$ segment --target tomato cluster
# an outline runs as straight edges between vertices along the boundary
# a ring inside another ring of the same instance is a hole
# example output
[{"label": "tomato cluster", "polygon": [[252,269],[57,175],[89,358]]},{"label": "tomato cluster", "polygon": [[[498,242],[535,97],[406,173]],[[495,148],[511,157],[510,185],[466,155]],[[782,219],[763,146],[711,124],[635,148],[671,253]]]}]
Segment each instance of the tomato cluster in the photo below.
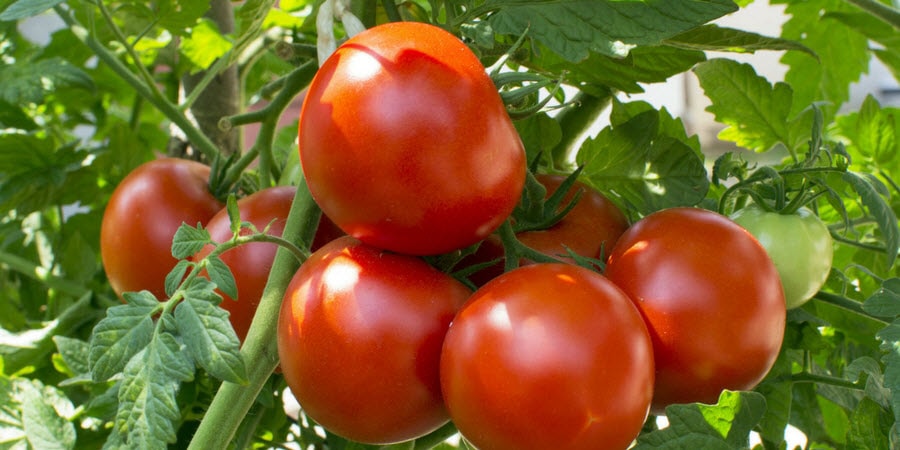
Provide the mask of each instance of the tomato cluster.
[{"label": "tomato cluster", "polygon": [[[299,124],[299,153],[309,190],[326,215],[348,234],[315,252],[293,277],[283,301],[278,324],[278,345],[283,375],[306,415],[325,428],[348,439],[371,444],[394,443],[425,435],[450,419],[471,444],[482,449],[625,449],[635,440],[650,412],[661,413],[672,403],[714,402],[723,389],[751,389],[767,374],[779,351],[785,323],[785,301],[778,273],[765,250],[753,236],[727,217],[698,208],[675,208],[651,214],[632,225],[608,199],[578,182],[570,188],[560,209],[576,202],[562,219],[543,228],[513,230],[515,244],[494,232],[502,223],[521,224],[512,213],[521,196],[527,171],[522,145],[484,68],[457,38],[435,27],[410,22],[378,26],[348,40],[324,64],[307,91]],[[459,265],[480,264],[473,292],[421,256],[457,252],[478,242],[478,250]],[[521,267],[503,272],[508,245],[523,246],[559,262],[516,261]],[[566,177],[539,174],[535,177],[553,194]],[[607,264],[605,276],[597,272],[598,259]]]}]

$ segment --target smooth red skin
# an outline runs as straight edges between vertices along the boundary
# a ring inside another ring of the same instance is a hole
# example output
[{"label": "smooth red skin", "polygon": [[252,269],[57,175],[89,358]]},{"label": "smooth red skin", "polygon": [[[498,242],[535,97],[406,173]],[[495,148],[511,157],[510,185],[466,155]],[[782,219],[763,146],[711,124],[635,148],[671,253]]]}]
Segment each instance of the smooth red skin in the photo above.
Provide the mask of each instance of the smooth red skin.
[{"label": "smooth red skin", "polygon": [[147,290],[160,299],[166,299],[165,278],[178,262],[171,254],[172,238],[182,222],[195,227],[199,223],[204,224],[224,206],[208,190],[210,168],[198,162],[173,158],[165,158],[144,163],[127,175],[115,189],[105,209],[101,225],[101,256],[105,271],[113,290],[120,296],[125,292]]},{"label": "smooth red skin", "polygon": [[[237,301],[218,290],[224,301],[219,305],[230,313],[230,320],[239,339],[243,342],[259,304],[271,270],[278,247],[277,243],[253,242],[236,247],[221,254],[220,258],[231,270],[234,276],[238,294]],[[268,226],[267,234],[281,237],[297,189],[292,186],[279,186],[261,190],[239,200],[237,204],[242,222],[250,222],[261,232]],[[222,209],[211,218],[206,227],[213,241],[221,243],[231,239],[233,235],[227,209]],[[323,215],[311,249],[314,250],[344,234]],[[213,246],[209,245],[192,258],[197,262],[213,251]],[[252,234],[249,229],[243,228],[241,235]]]},{"label": "smooth red skin", "polygon": [[331,242],[313,254],[294,276],[288,287],[280,312],[277,336],[282,371],[288,385],[306,414],[329,431],[358,442],[380,444],[404,441],[429,433],[449,421],[441,397],[439,379],[439,358],[444,335],[456,311],[472,292],[451,277],[432,268],[419,258],[391,253],[363,244],[351,237],[343,237]]},{"label": "smooth red skin", "polygon": [[674,208],[654,213],[637,222],[623,234],[611,252],[605,274],[631,298],[643,315],[652,336],[657,370],[653,412],[661,414],[666,406],[677,403],[716,403],[722,390],[749,390],[756,386],[770,370],[779,352],[783,337],[786,313],[782,289],[776,269],[763,248],[753,236],[728,218],[713,212],[694,208]]},{"label": "smooth red skin", "polygon": [[[567,248],[579,255],[599,259],[609,252],[621,235],[629,226],[627,218],[617,206],[598,191],[580,182],[576,181],[567,192],[562,202],[563,206],[568,205],[578,191],[582,191],[580,199],[565,217],[551,227],[544,230],[520,232],[516,236],[524,244],[542,253],[559,259],[563,262],[575,262],[568,255]],[[503,247],[497,235],[491,235],[481,245],[475,254],[462,262],[463,266],[503,258]],[[470,280],[479,287],[503,272],[503,261],[471,275]],[[553,194],[565,180],[565,176],[542,174],[537,174],[536,179],[547,188],[547,197]],[[533,264],[531,260],[521,259],[520,265]]]},{"label": "smooth red skin", "polygon": [[406,254],[423,255],[444,253],[476,243],[500,226],[518,202],[525,179],[526,163],[523,145],[494,86],[478,59],[459,39],[437,27],[423,23],[401,22],[376,26],[350,39],[325,61],[310,86],[299,119],[299,149],[303,170],[312,194],[326,215],[347,233],[371,245]]},{"label": "smooth red skin", "polygon": [[476,291],[455,318],[446,336],[441,361],[441,383],[446,404],[453,421],[463,435],[478,448],[496,450],[626,449],[638,435],[647,416],[652,395],[654,368],[650,337],[639,313],[625,294],[601,275],[581,267],[561,263],[531,265],[508,272]]}]

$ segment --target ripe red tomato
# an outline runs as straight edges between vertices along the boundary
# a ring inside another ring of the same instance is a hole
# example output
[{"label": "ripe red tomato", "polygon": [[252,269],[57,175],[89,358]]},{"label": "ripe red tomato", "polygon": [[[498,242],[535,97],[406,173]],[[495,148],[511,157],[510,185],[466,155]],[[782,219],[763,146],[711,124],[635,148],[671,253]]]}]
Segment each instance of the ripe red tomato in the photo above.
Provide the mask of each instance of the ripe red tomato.
[{"label": "ripe red tomato", "polygon": [[306,95],[299,122],[299,151],[304,173],[313,196],[323,210],[343,231],[371,245],[402,253],[422,255],[443,253],[468,246],[486,237],[504,221],[519,200],[524,183],[526,164],[523,146],[492,81],[477,58],[458,38],[435,26],[411,21],[379,25],[349,39],[321,66]]},{"label": "ripe red tomato", "polygon": [[448,417],[441,398],[439,378],[439,358],[444,335],[457,309],[470,296],[470,291],[455,279],[431,267],[419,258],[391,253],[366,245],[349,236],[335,240],[318,250],[302,265],[289,284],[280,312],[277,335],[281,367],[287,383],[305,413],[328,430],[354,441],[377,444],[400,442],[424,435],[447,422]]},{"label": "ripe red tomato", "polygon": [[[231,270],[234,276],[239,298],[235,300],[220,292],[224,299],[220,306],[230,312],[230,320],[239,339],[243,342],[258,306],[273,264],[278,245],[273,243],[253,242],[238,246],[221,254],[220,258]],[[242,222],[250,222],[260,231],[269,226],[268,235],[281,236],[297,189],[291,186],[279,186],[261,190],[239,200],[237,204]],[[233,237],[227,210],[222,209],[208,221],[206,228],[215,242],[225,242]],[[324,215],[320,222],[313,244],[313,250],[343,234]],[[195,261],[201,260],[213,250],[213,246],[209,245],[193,257]],[[240,232],[245,235],[252,232],[245,228]]]},{"label": "ripe red tomato", "polygon": [[[567,248],[577,254],[590,258],[601,258],[610,251],[619,237],[628,227],[628,220],[618,207],[598,191],[580,182],[576,181],[567,192],[562,202],[563,207],[570,203],[580,189],[582,194],[578,202],[567,214],[564,218],[548,229],[517,233],[517,238],[524,244],[538,251],[566,262],[573,261],[568,255]],[[492,235],[479,246],[477,252],[460,263],[463,267],[502,258],[505,254],[502,245],[497,235]],[[470,277],[471,281],[479,286],[501,274],[503,270],[503,263],[499,262],[495,265],[481,270]],[[557,175],[537,174],[536,178],[547,190],[548,197],[558,189],[566,177]],[[523,259],[519,265],[532,264],[530,260]]]},{"label": "ripe red tomato", "polygon": [[167,158],[152,161],[143,164],[127,175],[115,189],[105,209],[101,227],[100,249],[104,268],[113,290],[120,296],[123,292],[147,290],[160,299],[165,299],[165,277],[178,262],[171,254],[172,237],[183,222],[192,225],[206,222],[224,206],[208,191],[210,168],[200,163],[183,159]]},{"label": "ripe red tomato", "polygon": [[672,208],[646,216],[622,235],[609,256],[606,276],[629,295],[643,315],[652,336],[656,366],[656,381],[653,410],[660,414],[668,404],[697,402],[715,403],[723,389],[738,390],[752,389],[764,378],[776,359],[783,339],[786,312],[781,284],[775,267],[765,250],[753,236],[728,218],[713,212],[694,208]]},{"label": "ripe red tomato", "polygon": [[558,449],[625,449],[638,435],[647,416],[652,396],[654,368],[650,337],[639,313],[625,294],[604,277],[585,268],[566,264],[535,264],[510,271],[493,280],[474,293],[454,319],[446,336],[441,357],[441,386],[450,416],[462,434],[478,448],[497,450]]}]

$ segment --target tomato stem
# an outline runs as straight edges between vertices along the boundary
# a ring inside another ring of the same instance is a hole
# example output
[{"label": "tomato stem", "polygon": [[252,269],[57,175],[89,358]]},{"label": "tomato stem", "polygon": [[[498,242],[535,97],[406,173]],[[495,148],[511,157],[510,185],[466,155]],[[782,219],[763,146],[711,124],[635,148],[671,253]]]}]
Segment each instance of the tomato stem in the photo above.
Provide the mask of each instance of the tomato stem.
[{"label": "tomato stem", "polygon": [[601,97],[595,96],[580,91],[573,99],[570,106],[560,111],[556,118],[562,130],[562,139],[550,152],[552,163],[556,169],[568,170],[574,164],[574,155],[578,152],[580,143],[588,129],[594,124],[601,113],[610,106],[613,98],[611,93]]},{"label": "tomato stem", "polygon": [[[224,381],[220,387],[188,448],[217,450],[227,448],[241,423],[278,363],[278,354],[276,334],[279,311],[286,287],[299,265],[296,259],[285,249],[278,249],[267,285],[241,351],[248,370],[248,382],[245,386]],[[305,182],[300,182],[282,236],[287,241],[300,243],[304,248],[308,248],[313,239],[321,213],[311,196]]]},{"label": "tomato stem", "polygon": [[831,376],[813,374],[806,372],[791,375],[790,381],[797,383],[814,383],[825,384],[837,387],[858,390],[865,390],[865,386],[853,381]]},{"label": "tomato stem", "polygon": [[871,315],[864,310],[861,303],[845,297],[835,294],[822,291],[818,291],[812,298],[838,307],[857,314],[886,325],[890,324],[890,321]]}]

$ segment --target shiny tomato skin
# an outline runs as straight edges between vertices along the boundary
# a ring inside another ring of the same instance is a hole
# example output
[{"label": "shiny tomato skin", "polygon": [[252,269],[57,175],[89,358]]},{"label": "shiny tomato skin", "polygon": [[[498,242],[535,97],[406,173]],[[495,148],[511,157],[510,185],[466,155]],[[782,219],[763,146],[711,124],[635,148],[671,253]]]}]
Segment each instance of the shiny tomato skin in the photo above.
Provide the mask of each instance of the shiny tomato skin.
[{"label": "shiny tomato skin", "polygon": [[[275,243],[253,242],[238,246],[219,255],[220,259],[231,269],[238,292],[238,299],[234,299],[219,291],[225,300],[219,305],[230,313],[230,320],[239,339],[243,342],[259,304],[271,270],[278,247]],[[252,223],[260,232],[268,227],[267,234],[281,237],[297,189],[292,186],[278,186],[264,189],[238,200],[237,204],[242,222]],[[213,241],[221,243],[230,240],[233,236],[227,209],[222,209],[209,220],[206,227]],[[313,244],[312,251],[340,235],[340,231],[324,215],[320,222]],[[209,245],[192,258],[196,261],[201,260],[213,250],[213,246]],[[242,228],[241,235],[251,234],[251,229]]]},{"label": "shiny tomato skin", "polygon": [[395,252],[418,255],[440,254],[468,246],[486,237],[503,222],[517,204],[524,184],[526,163],[523,145],[490,78],[477,58],[458,38],[435,26],[410,21],[379,25],[351,38],[325,61],[307,91],[299,122],[299,151],[304,173],[313,196],[323,210],[342,230],[366,243]]},{"label": "shiny tomato skin", "polygon": [[[567,192],[562,202],[560,210],[571,202],[577,192],[582,191],[581,196],[575,206],[558,222],[547,229],[520,232],[515,235],[522,243],[542,253],[565,262],[575,262],[568,255],[568,250],[585,257],[600,259],[606,255],[629,225],[628,219],[616,205],[598,191],[577,180]],[[473,255],[461,262],[462,267],[503,258],[504,252],[499,237],[494,234],[487,238]],[[495,265],[485,268],[470,276],[470,280],[478,287],[504,272],[502,260]],[[565,180],[565,176],[546,174],[536,174],[536,178],[547,190],[547,197],[553,194]],[[530,260],[522,259],[520,265],[533,264]]]},{"label": "shiny tomato skin", "polygon": [[210,168],[198,162],[173,158],[163,158],[144,163],[127,175],[115,189],[105,209],[101,225],[101,256],[106,274],[113,289],[120,296],[125,292],[147,290],[160,299],[165,299],[165,277],[178,262],[171,254],[172,238],[182,222],[195,227],[199,223],[204,224],[224,206],[208,191]]},{"label": "shiny tomato skin", "polygon": [[288,286],[280,312],[277,333],[282,372],[286,381],[305,413],[326,429],[351,440],[373,444],[400,442],[418,437],[432,431],[449,420],[440,394],[439,373],[440,351],[446,330],[459,307],[471,293],[464,285],[415,257],[387,252],[361,243],[348,235],[331,242],[317,251],[302,265]]},{"label": "shiny tomato skin", "polygon": [[603,276],[582,267],[560,263],[530,265],[507,272],[476,291],[461,309],[452,323],[445,339],[441,360],[441,383],[446,405],[453,421],[464,437],[480,449],[511,450],[626,449],[637,436],[648,414],[652,393],[654,372],[651,341],[640,314],[625,294]]},{"label": "shiny tomato skin", "polygon": [[725,216],[698,208],[673,208],[651,214],[635,223],[622,235],[610,254],[605,274],[627,294],[642,313],[653,340],[656,369],[656,383],[652,410],[660,414],[669,404],[698,402],[715,404],[722,390],[749,390],[756,386],[768,372],[777,357],[783,339],[786,312],[783,293],[777,271],[765,250],[753,236]]}]

